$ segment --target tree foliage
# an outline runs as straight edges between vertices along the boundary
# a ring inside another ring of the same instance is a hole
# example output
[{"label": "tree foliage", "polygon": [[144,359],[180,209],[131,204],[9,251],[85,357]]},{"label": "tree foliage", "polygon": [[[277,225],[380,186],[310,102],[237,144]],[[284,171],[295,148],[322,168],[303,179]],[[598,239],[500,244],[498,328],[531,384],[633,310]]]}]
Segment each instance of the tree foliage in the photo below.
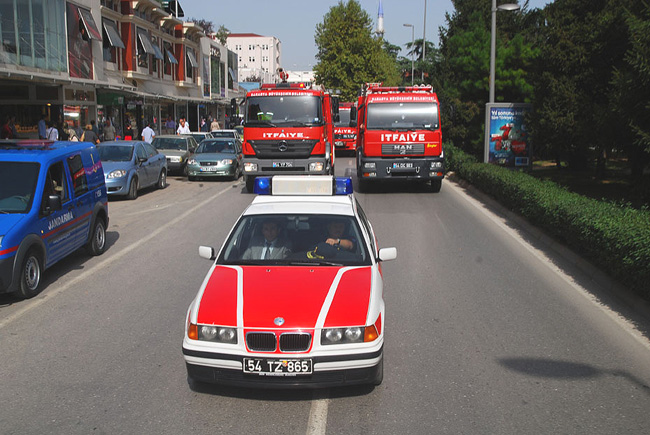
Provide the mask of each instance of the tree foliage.
[{"label": "tree foliage", "polygon": [[215,36],[217,41],[219,41],[222,45],[226,45],[227,40],[229,33],[230,35],[230,30],[227,28],[222,24],[223,25],[220,25],[216,32]]},{"label": "tree foliage", "polygon": [[206,35],[208,35],[214,32],[214,25],[211,21],[204,19],[189,18],[188,22],[192,22],[200,26],[203,30]]},{"label": "tree foliage", "polygon": [[390,53],[383,48],[383,40],[372,38],[372,21],[368,13],[362,9],[358,1],[354,0],[349,0],[346,2],[340,1],[337,5],[333,6],[325,16],[322,23],[317,24],[315,38],[317,49],[316,58],[318,62],[314,67],[316,81],[328,88],[339,89],[343,100],[348,101],[354,101],[361,84],[368,82],[382,82],[387,85],[397,85],[400,79],[395,59]]}]

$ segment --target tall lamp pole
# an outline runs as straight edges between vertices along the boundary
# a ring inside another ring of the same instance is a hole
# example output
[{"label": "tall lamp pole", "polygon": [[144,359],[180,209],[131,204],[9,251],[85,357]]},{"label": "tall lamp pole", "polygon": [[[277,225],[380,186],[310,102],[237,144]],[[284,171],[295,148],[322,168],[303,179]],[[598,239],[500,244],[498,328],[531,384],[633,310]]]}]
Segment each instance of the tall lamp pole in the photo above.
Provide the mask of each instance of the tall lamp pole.
[{"label": "tall lamp pole", "polygon": [[497,0],[492,0],[491,19],[491,40],[490,63],[489,93],[489,103],[493,103],[495,100],[495,68],[496,46],[496,15],[498,10],[511,11],[515,11],[521,7],[517,4],[504,4],[497,6]]},{"label": "tall lamp pole", "polygon": [[[423,64],[425,62],[426,58],[426,16],[427,2],[428,1],[424,0],[423,31],[422,57]],[[424,83],[424,66],[422,69],[421,81]]]},{"label": "tall lamp pole", "polygon": [[411,24],[403,24],[403,26],[412,28],[412,42],[411,53],[412,69],[411,73],[412,85],[414,84],[414,53],[415,49],[414,42],[414,26]]}]

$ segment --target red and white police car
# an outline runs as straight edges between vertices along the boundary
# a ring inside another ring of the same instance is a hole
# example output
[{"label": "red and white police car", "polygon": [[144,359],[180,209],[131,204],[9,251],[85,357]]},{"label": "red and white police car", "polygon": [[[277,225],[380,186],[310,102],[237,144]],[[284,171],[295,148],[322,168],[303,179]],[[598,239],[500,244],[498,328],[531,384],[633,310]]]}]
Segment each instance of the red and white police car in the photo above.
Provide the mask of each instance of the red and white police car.
[{"label": "red and white police car", "polygon": [[238,220],[218,254],[210,247],[200,246],[200,256],[215,261],[189,308],[182,347],[190,384],[201,382],[285,388],[294,387],[320,387],[357,384],[381,384],[383,377],[383,355],[385,312],[381,261],[396,259],[396,248],[379,249],[371,224],[354,196],[350,179],[327,176],[276,176],[256,178],[255,191],[259,194]]}]

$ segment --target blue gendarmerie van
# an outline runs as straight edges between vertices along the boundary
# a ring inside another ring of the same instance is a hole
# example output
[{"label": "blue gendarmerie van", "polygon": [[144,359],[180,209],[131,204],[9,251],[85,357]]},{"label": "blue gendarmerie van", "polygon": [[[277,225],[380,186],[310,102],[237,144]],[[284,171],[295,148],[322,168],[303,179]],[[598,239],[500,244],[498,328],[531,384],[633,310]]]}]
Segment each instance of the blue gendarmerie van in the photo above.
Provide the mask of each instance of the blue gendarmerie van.
[{"label": "blue gendarmerie van", "polygon": [[106,247],[106,230],[108,226],[108,203],[103,171],[97,149],[90,142],[0,141],[0,293],[12,292],[23,298],[28,298],[38,295],[43,271],[84,245],[91,255],[101,255]]}]

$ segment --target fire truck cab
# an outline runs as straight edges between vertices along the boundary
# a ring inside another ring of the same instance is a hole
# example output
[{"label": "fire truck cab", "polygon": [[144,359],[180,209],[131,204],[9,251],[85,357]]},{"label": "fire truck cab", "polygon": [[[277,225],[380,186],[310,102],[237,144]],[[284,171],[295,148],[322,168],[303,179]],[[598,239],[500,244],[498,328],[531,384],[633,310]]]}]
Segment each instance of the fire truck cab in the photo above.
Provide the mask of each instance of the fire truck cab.
[{"label": "fire truck cab", "polygon": [[[356,126],[351,126],[351,120],[354,125],[356,119],[352,119],[352,113],[356,103],[346,102],[341,102],[339,105],[339,122],[336,122],[334,127],[335,147],[337,153],[342,152],[350,152],[354,154],[356,147],[357,130]],[[356,109],[354,109],[354,113],[356,114]]]},{"label": "fire truck cab", "polygon": [[244,107],[244,174],[247,190],[252,193],[256,176],[270,176],[279,174],[292,175],[304,174],[323,175],[334,174],[334,142],[333,123],[338,121],[338,109],[330,94],[320,87],[309,87],[303,83],[281,83],[277,84],[265,84],[259,89],[250,91],[247,95]]},{"label": "fire truck cab", "polygon": [[439,193],[444,175],[444,155],[442,144],[439,104],[437,96],[430,86],[384,87],[378,83],[363,86],[358,102],[357,168],[360,190],[369,182],[377,180],[403,179],[430,182],[432,191]]}]

